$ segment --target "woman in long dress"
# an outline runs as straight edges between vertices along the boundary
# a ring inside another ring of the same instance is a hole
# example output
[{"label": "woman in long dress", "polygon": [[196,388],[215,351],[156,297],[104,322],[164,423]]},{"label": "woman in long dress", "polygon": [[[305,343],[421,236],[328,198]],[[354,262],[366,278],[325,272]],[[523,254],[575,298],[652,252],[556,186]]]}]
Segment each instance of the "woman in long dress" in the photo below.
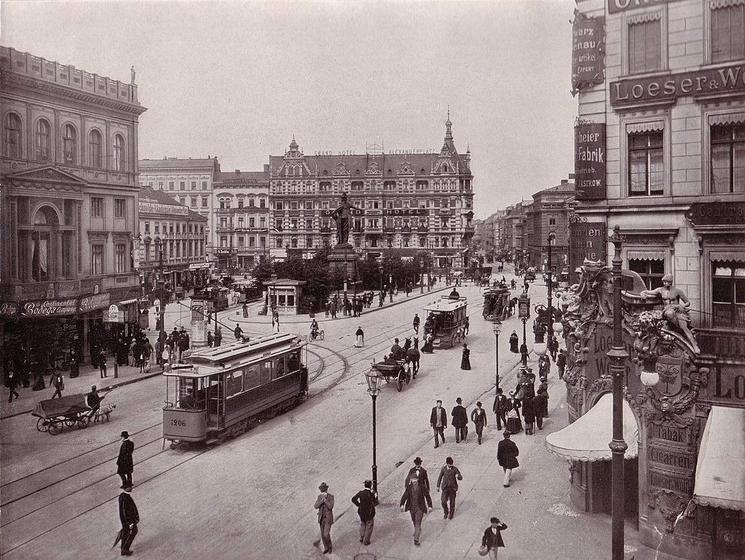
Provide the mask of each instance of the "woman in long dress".
[{"label": "woman in long dress", "polygon": [[465,343],[463,345],[462,357],[461,368],[463,370],[471,370],[470,359],[470,351]]},{"label": "woman in long dress", "polygon": [[511,391],[509,394],[510,396],[506,404],[507,409],[506,418],[506,429],[511,433],[518,433],[522,431],[522,423],[520,419],[519,410],[521,407],[520,401],[515,398],[515,392]]},{"label": "woman in long dress", "polygon": [[364,333],[360,326],[358,328],[355,334],[356,339],[355,342],[354,347],[359,348],[363,347],[364,345]]}]

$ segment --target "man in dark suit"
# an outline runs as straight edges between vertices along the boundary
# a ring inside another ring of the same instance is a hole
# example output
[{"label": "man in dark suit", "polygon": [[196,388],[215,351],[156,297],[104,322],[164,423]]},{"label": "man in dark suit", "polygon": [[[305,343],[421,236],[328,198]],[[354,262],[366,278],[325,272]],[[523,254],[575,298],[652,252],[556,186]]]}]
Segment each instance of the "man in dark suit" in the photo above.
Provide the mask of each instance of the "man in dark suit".
[{"label": "man in dark suit", "polygon": [[503,523],[496,517],[492,517],[490,520],[491,524],[486,530],[482,538],[482,547],[486,547],[490,560],[497,560],[497,551],[499,547],[505,547],[504,542],[500,531],[507,529],[507,525]]},{"label": "man in dark suit", "polygon": [[421,466],[422,460],[419,456],[414,459],[415,466],[411,468],[405,480],[405,488],[407,487],[412,478],[416,477],[426,488],[430,492],[430,482],[429,482],[427,470]]},{"label": "man in dark suit", "polygon": [[454,514],[456,493],[458,489],[458,481],[463,479],[462,475],[457,467],[454,466],[452,457],[446,457],[446,465],[442,467],[437,482],[437,488],[441,493],[441,502],[444,514],[444,518],[452,519]]},{"label": "man in dark suit", "polygon": [[117,474],[122,478],[122,484],[121,488],[123,489],[127,486],[132,486],[133,458],[134,445],[132,441],[129,440],[129,435],[127,431],[124,431],[120,433],[123,440],[121,444],[117,461]]},{"label": "man in dark suit", "polygon": [[121,555],[127,556],[132,555],[131,546],[134,539],[138,531],[137,525],[139,521],[139,514],[135,503],[130,494],[132,487],[130,484],[123,487],[123,491],[118,497],[119,515],[122,527],[121,532]]},{"label": "man in dark suit", "polygon": [[512,471],[513,469],[518,467],[519,463],[517,458],[519,454],[519,450],[515,443],[510,440],[510,432],[506,430],[503,434],[504,439],[498,443],[497,454],[498,464],[504,469],[504,476],[503,487],[509,487]]},{"label": "man in dark suit", "polygon": [[438,437],[442,437],[442,442],[445,443],[444,431],[447,426],[447,415],[445,410],[442,406],[442,400],[436,400],[436,407],[432,408],[430,419],[430,423],[433,429],[434,433],[435,442],[434,446],[435,448],[439,447],[439,441]]},{"label": "man in dark suit", "polygon": [[375,508],[378,504],[377,496],[372,491],[372,480],[364,480],[364,488],[352,497],[351,501],[356,506],[360,520],[360,542],[369,546],[374,525]]},{"label": "man in dark suit", "polygon": [[456,400],[457,405],[453,408],[451,413],[452,417],[452,424],[455,429],[456,444],[461,441],[465,442],[467,438],[468,426],[468,417],[466,408],[462,406],[462,400],[459,396]]},{"label": "man in dark suit", "polygon": [[401,511],[409,511],[414,527],[414,544],[420,546],[421,523],[426,513],[432,510],[432,502],[429,491],[419,480],[417,476],[413,476],[402,496],[400,503]]},{"label": "man in dark suit", "polygon": [[332,553],[331,528],[334,521],[333,511],[334,503],[334,496],[328,492],[328,485],[323,481],[319,486],[320,493],[313,507],[318,510],[318,520],[320,528],[321,537],[324,547],[323,554]]},{"label": "man in dark suit", "polygon": [[478,442],[480,446],[482,442],[482,438],[483,428],[487,423],[487,415],[485,411],[482,407],[482,403],[478,401],[475,409],[471,413],[471,420],[475,423]]},{"label": "man in dark suit", "polygon": [[506,428],[506,414],[509,409],[508,400],[503,394],[503,390],[499,387],[493,406],[493,410],[496,416],[497,428],[501,432],[503,424]]}]

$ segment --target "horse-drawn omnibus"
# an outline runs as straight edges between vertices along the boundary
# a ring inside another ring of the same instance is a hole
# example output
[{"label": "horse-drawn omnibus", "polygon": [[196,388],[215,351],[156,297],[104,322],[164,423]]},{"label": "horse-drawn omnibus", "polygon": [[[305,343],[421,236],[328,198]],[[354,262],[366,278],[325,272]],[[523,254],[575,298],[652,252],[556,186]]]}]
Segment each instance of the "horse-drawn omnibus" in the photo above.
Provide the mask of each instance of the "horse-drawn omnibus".
[{"label": "horse-drawn omnibus", "polygon": [[238,435],[251,427],[252,422],[274,416],[302,402],[308,392],[308,373],[303,361],[302,351],[305,345],[298,336],[287,333],[254,338],[249,342],[241,342],[196,350],[185,356],[186,364],[175,364],[163,374],[166,380],[166,402],[163,408],[163,439],[171,441],[172,446],[179,442],[202,442],[211,443]]},{"label": "horse-drawn omnibus", "polygon": [[464,340],[465,323],[467,316],[467,298],[463,297],[444,296],[424,308],[427,314],[424,329],[425,336],[431,333],[434,338],[432,346],[442,348],[449,348]]}]

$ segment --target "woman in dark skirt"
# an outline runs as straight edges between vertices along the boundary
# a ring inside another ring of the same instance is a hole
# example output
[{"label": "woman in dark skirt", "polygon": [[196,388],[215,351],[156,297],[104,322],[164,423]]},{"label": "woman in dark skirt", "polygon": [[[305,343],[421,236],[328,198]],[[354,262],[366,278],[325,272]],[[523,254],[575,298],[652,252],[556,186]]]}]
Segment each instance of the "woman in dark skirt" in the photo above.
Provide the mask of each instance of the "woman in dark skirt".
[{"label": "woman in dark skirt", "polygon": [[465,343],[463,345],[462,357],[461,368],[463,370],[471,370],[470,359],[470,351]]},{"label": "woman in dark skirt", "polygon": [[421,352],[428,353],[433,353],[433,343],[434,337],[431,333],[426,335],[424,344],[422,345]]},{"label": "woman in dark skirt", "polygon": [[509,394],[510,396],[507,401],[506,405],[507,409],[506,418],[506,430],[513,434],[521,432],[523,430],[519,412],[521,405],[520,401],[515,398],[515,392],[511,391]]},{"label": "woman in dark skirt", "polygon": [[525,424],[525,431],[526,435],[534,435],[534,424],[537,412],[534,407],[533,396],[527,395],[522,401],[522,413]]},{"label": "woman in dark skirt", "polygon": [[510,350],[513,353],[519,353],[519,339],[517,333],[513,330],[509,338]]}]

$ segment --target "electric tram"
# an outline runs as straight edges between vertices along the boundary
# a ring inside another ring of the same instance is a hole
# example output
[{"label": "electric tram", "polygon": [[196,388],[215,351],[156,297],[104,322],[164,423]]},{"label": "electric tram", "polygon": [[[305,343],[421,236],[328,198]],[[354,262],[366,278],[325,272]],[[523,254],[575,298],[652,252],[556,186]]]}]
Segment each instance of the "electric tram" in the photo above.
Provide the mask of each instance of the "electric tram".
[{"label": "electric tram", "polygon": [[290,409],[304,400],[308,391],[308,374],[302,354],[305,343],[295,334],[275,334],[213,348],[198,349],[185,356],[186,364],[175,364],[163,373],[166,381],[166,402],[163,408],[163,439],[171,442],[172,447],[181,442],[193,442],[216,443],[243,433],[255,423]]}]

